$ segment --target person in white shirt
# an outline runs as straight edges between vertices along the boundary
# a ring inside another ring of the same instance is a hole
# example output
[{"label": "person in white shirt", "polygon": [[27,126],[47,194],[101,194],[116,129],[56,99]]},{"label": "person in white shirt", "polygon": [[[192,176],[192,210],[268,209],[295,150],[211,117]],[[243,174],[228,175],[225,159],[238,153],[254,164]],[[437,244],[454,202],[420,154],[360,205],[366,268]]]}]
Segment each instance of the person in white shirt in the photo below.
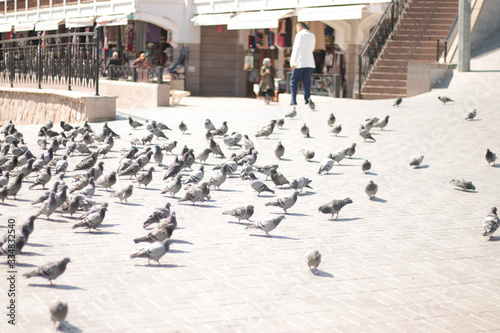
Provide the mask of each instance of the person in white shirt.
[{"label": "person in white shirt", "polygon": [[303,22],[297,22],[296,27],[297,33],[295,37],[291,55],[290,63],[292,71],[290,84],[291,94],[291,105],[295,107],[296,103],[297,87],[299,82],[303,83],[305,103],[308,104],[312,111],[313,109],[314,111],[315,105],[310,98],[311,90],[311,76],[312,72],[316,66],[313,55],[316,40],[315,35],[308,30],[308,26]]}]

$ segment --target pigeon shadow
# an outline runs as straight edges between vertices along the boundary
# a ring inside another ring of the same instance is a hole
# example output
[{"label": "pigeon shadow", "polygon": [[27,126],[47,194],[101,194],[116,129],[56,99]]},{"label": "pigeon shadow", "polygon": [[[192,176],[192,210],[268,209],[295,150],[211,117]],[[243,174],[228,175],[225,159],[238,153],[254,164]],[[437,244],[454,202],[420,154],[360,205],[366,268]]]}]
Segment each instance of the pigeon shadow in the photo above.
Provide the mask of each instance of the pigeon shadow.
[{"label": "pigeon shadow", "polygon": [[74,233],[81,234],[96,235],[100,235],[117,234],[121,234],[117,232],[104,231],[100,230],[98,231],[84,231],[76,232]]},{"label": "pigeon shadow", "polygon": [[346,138],[349,136],[345,136],[341,135],[343,136],[339,135],[335,135],[333,134],[334,137],[342,138]]},{"label": "pigeon shadow", "polygon": [[6,203],[2,203],[1,205],[5,206],[16,207],[16,205],[14,205]]},{"label": "pigeon shadow", "polygon": [[[32,264],[16,262],[15,265],[15,267],[39,267],[37,266]],[[10,263],[5,262],[1,262],[0,264],[2,265],[9,266],[9,270],[10,268]]]},{"label": "pigeon shadow", "polygon": [[121,203],[128,206],[143,206],[142,204],[136,203]]},{"label": "pigeon shadow", "polygon": [[249,236],[264,238],[273,239],[280,239],[297,240],[301,240],[297,238],[293,238],[285,236],[273,235],[267,236],[265,235],[249,234]]},{"label": "pigeon shadow", "polygon": [[463,190],[459,188],[454,188],[455,191],[463,192],[468,193],[479,193],[475,190]]},{"label": "pigeon shadow", "polygon": [[312,191],[307,191],[305,192],[299,193],[299,196],[308,196],[316,194],[316,192]]},{"label": "pigeon shadow", "polygon": [[372,172],[370,172],[369,171],[364,174],[369,175],[374,175],[375,176],[379,174]]},{"label": "pigeon shadow", "polygon": [[23,252],[19,253],[19,254],[27,256],[44,256],[44,255],[39,253],[33,252]]},{"label": "pigeon shadow", "polygon": [[170,248],[169,253],[189,253],[189,251],[179,250],[175,249],[171,249]]},{"label": "pigeon shadow", "polygon": [[16,198],[18,199],[11,199],[13,200],[21,202],[30,202],[30,200],[26,199],[22,199]]},{"label": "pigeon shadow", "polygon": [[332,220],[330,218],[330,221],[339,222],[348,222],[357,220],[361,220],[363,218],[357,217],[353,217],[355,218],[340,218]]},{"label": "pigeon shadow", "polygon": [[314,273],[313,273],[314,275],[322,277],[330,278],[334,278],[334,275],[325,271],[319,270],[319,269]]},{"label": "pigeon shadow", "polygon": [[152,187],[148,188],[144,187],[140,187],[141,189],[151,191],[161,191],[161,189],[159,188],[150,188]]},{"label": "pigeon shadow", "polygon": [[45,220],[50,222],[61,223],[69,223],[71,222],[66,220],[60,219],[50,219],[46,218]]},{"label": "pigeon shadow", "polygon": [[231,189],[229,189],[225,188],[227,189],[223,189],[213,190],[218,192],[220,191],[221,192],[240,192],[242,191]]},{"label": "pigeon shadow", "polygon": [[492,237],[488,239],[488,241],[493,242],[500,241],[500,237],[492,236]]},{"label": "pigeon shadow", "polygon": [[372,201],[384,203],[388,202],[387,201],[387,200],[377,197],[372,197],[371,200]]},{"label": "pigeon shadow", "polygon": [[240,222],[232,221],[228,221],[228,223],[233,224],[244,226],[246,226],[251,224],[253,223],[245,222]]},{"label": "pigeon shadow", "polygon": [[76,333],[80,333],[84,332],[82,330],[66,321],[63,321],[60,325],[60,327],[56,330],[62,332]]},{"label": "pigeon shadow", "polygon": [[27,285],[29,286],[36,287],[49,288],[53,288],[63,290],[87,290],[82,288],[70,285],[66,285],[56,284],[52,285],[48,284],[31,284],[31,283]]},{"label": "pigeon shadow", "polygon": [[422,165],[420,166],[419,166],[413,169],[425,169],[429,168],[429,165]]},{"label": "pigeon shadow", "polygon": [[490,167],[499,168],[500,168],[500,164],[495,164]]},{"label": "pigeon shadow", "polygon": [[152,264],[145,264],[143,265],[137,264],[133,266],[139,267],[143,267],[160,268],[169,268],[182,267],[186,267],[185,265],[167,264],[161,264],[156,263]]},{"label": "pigeon shadow", "polygon": [[292,159],[285,158],[281,158],[278,160],[283,161],[292,161]]},{"label": "pigeon shadow", "polygon": [[320,163],[320,161],[312,160],[306,160],[307,162],[312,163]]},{"label": "pigeon shadow", "polygon": [[182,240],[173,239],[172,241],[173,243],[184,244],[192,245],[194,244],[188,241]]}]

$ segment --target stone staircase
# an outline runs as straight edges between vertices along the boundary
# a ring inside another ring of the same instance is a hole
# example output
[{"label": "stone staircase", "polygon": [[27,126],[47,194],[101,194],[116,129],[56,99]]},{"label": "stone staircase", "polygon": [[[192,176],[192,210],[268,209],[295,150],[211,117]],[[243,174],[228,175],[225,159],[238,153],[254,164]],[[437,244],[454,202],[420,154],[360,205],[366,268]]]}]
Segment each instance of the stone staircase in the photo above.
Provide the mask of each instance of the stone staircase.
[{"label": "stone staircase", "polygon": [[363,99],[386,99],[400,96],[405,97],[407,89],[407,70],[409,61],[436,62],[436,54],[437,39],[445,39],[458,13],[458,0],[412,0],[408,6],[379,60],[362,89],[361,94]]}]

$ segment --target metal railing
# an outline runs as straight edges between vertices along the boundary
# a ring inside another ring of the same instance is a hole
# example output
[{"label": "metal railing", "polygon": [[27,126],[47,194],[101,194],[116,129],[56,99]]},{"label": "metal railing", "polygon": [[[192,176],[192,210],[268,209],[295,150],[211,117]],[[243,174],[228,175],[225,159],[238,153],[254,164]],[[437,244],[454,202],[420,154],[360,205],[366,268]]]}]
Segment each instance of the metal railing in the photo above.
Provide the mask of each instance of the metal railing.
[{"label": "metal railing", "polygon": [[98,74],[99,70],[98,36],[100,29],[95,32],[87,33],[72,33],[15,39],[0,41],[0,83],[10,83],[11,88],[17,85],[27,86],[32,85],[41,89],[43,85],[51,86],[66,86],[70,91],[74,87],[89,89],[95,89],[95,94],[99,94]]},{"label": "metal railing", "polygon": [[108,79],[113,80],[117,80],[137,82],[144,82],[162,84],[164,81],[164,76],[171,76],[170,72],[169,72],[167,67],[160,66],[147,68],[134,67],[122,66],[110,65],[108,68]]},{"label": "metal railing", "polygon": [[[311,78],[311,95],[321,96],[338,97],[342,97],[341,90],[340,74],[320,74],[312,73]],[[286,78],[286,93],[290,93],[290,88],[291,72],[288,72]],[[299,83],[297,90],[298,93],[303,93],[303,88],[301,83]]]},{"label": "metal railing", "polygon": [[389,4],[371,33],[367,41],[364,45],[359,54],[358,93],[358,98],[361,98],[361,91],[363,86],[366,82],[388,41],[392,36],[392,34],[396,26],[403,14],[410,0],[392,0]]}]

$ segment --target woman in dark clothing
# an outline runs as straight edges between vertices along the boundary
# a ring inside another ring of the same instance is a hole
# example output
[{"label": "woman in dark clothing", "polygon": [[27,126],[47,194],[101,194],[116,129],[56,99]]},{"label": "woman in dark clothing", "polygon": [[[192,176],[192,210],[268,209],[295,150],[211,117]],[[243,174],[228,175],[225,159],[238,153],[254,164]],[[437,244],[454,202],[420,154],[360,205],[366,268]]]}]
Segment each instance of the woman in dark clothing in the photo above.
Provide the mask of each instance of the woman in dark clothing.
[{"label": "woman in dark clothing", "polygon": [[259,96],[264,96],[266,104],[269,104],[271,98],[275,96],[275,86],[274,79],[276,76],[276,72],[274,68],[271,64],[271,59],[266,57],[263,61],[263,65],[261,68],[261,79],[260,83]]}]

